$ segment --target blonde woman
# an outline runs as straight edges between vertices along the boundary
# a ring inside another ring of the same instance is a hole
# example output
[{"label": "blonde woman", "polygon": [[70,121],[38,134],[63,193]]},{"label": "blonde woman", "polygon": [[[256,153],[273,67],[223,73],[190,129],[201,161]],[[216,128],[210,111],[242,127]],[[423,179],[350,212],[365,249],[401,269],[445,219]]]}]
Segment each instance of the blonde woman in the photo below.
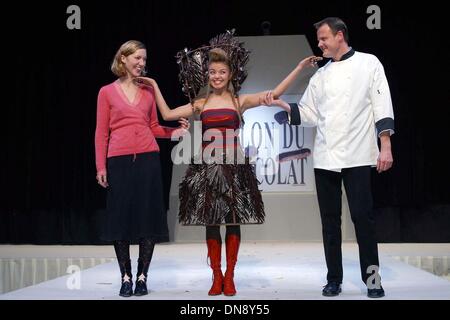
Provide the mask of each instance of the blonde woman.
[{"label": "blonde woman", "polygon": [[165,206],[164,208],[158,143],[155,138],[170,138],[172,134],[179,135],[184,133],[190,124],[185,120],[180,120],[181,125],[179,129],[160,126],[158,122],[154,92],[152,88],[138,86],[132,81],[144,73],[147,58],[146,47],[139,41],[132,40],[123,44],[117,52],[112,63],[111,70],[119,79],[101,88],[98,95],[97,110],[97,125],[95,135],[95,142],[97,177],[98,184],[107,189],[106,221],[104,223],[101,238],[113,242],[121,274],[120,296],[127,297],[133,295],[133,287],[129,249],[131,241],[139,241],[139,256],[134,295],[144,295],[148,293],[146,281],[155,243],[168,241],[168,231]]}]

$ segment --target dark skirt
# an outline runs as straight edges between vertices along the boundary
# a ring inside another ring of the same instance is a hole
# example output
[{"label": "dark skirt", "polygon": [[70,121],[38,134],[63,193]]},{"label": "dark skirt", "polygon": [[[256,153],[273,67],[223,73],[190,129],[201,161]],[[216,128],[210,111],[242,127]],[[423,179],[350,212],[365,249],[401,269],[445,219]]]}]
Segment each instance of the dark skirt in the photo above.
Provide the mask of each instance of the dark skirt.
[{"label": "dark skirt", "polygon": [[128,155],[112,157],[107,159],[107,177],[109,186],[107,190],[107,199],[106,218],[103,224],[101,238],[108,241],[121,240],[128,240],[133,241],[142,238],[151,239],[156,242],[164,242],[169,241],[166,209],[164,204],[159,153],[152,152],[133,155]]},{"label": "dark skirt", "polygon": [[180,198],[179,217],[180,224],[189,225],[230,225],[253,224],[262,224],[265,218],[264,207],[253,166],[249,164],[247,159],[246,164],[218,164],[214,163],[210,164],[203,163],[190,165],[183,180],[180,184],[179,194]]}]

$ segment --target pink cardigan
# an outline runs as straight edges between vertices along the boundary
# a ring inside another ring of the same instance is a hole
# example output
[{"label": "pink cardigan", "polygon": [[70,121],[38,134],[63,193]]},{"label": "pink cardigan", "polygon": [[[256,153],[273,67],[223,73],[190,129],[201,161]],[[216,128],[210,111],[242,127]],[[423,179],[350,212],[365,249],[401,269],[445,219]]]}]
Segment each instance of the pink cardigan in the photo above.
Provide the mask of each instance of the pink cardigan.
[{"label": "pink cardigan", "polygon": [[135,99],[131,104],[119,84],[116,80],[112,83],[101,88],[98,95],[97,108],[97,123],[95,135],[96,169],[98,174],[106,174],[106,158],[122,155],[135,155],[139,153],[150,152],[159,152],[159,146],[154,138],[170,138],[172,133],[176,128],[172,128],[160,126],[158,121],[153,89],[147,87],[138,89]]}]

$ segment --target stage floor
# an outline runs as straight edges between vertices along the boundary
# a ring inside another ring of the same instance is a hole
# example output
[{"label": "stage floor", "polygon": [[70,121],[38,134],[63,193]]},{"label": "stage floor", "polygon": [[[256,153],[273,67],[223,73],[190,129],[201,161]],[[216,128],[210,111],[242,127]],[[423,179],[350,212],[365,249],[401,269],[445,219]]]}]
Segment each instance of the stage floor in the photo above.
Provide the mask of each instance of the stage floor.
[{"label": "stage floor", "polygon": [[[147,296],[126,298],[133,300],[155,299],[160,300],[320,300],[326,299],[343,300],[370,300],[366,295],[366,288],[360,279],[357,244],[353,243],[343,243],[344,278],[342,294],[337,297],[329,298],[321,296],[321,290],[326,281],[326,268],[321,243],[293,242],[242,242],[235,274],[235,281],[238,293],[235,297],[218,296],[212,297],[207,295],[211,282],[211,271],[207,264],[206,245],[202,243],[171,243],[156,246],[149,274],[148,285],[150,292]],[[382,284],[386,292],[386,299],[413,299],[426,300],[431,299],[450,300],[450,281],[400,261],[397,257],[441,257],[450,255],[450,244],[379,244]],[[125,299],[118,296],[120,285],[120,275],[116,260],[83,270],[78,274],[68,275],[0,295],[0,300],[43,299],[86,299],[90,300],[105,299]],[[24,246],[2,245],[0,249],[0,258],[49,257],[97,257],[114,257],[113,246]],[[137,246],[132,246],[133,274],[136,270]],[[225,251],[223,247],[223,266],[225,263]]]}]

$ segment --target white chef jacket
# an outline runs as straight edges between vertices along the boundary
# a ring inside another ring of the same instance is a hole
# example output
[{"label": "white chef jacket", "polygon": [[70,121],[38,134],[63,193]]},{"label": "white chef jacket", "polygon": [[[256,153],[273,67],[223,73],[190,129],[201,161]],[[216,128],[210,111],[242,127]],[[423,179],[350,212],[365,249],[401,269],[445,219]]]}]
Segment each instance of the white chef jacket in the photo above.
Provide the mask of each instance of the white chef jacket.
[{"label": "white chef jacket", "polygon": [[311,79],[307,88],[299,103],[301,126],[317,126],[313,155],[314,167],[339,172],[344,168],[356,167],[370,165],[375,167],[379,154],[377,142],[377,128],[378,134],[388,130],[392,136],[394,132],[394,116],[389,87],[382,65],[375,55],[352,51],[353,55],[342,61],[331,61],[317,71]]}]

